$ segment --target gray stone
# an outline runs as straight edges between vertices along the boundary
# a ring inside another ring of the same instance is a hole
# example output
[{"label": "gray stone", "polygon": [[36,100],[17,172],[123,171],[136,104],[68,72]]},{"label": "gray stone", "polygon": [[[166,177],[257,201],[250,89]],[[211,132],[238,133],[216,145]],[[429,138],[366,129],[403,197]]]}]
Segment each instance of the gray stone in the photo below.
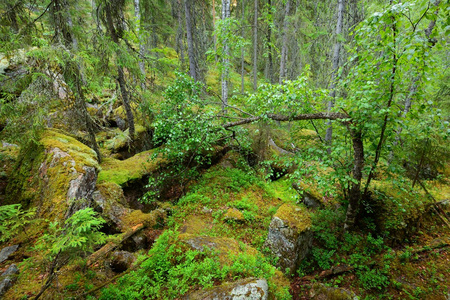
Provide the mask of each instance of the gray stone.
[{"label": "gray stone", "polygon": [[101,192],[97,190],[93,193],[92,197],[94,202],[101,211],[102,216],[108,223],[112,223],[116,227],[120,228],[122,225],[122,217],[127,214],[131,212],[131,209],[127,208],[120,203],[120,199],[108,199],[103,196]]},{"label": "gray stone", "polygon": [[0,263],[1,263],[9,258],[8,257],[12,254],[18,249],[19,245],[14,245],[12,246],[6,247],[1,250],[0,253]]},{"label": "gray stone", "polygon": [[264,300],[268,299],[268,285],[265,279],[248,278],[233,282],[229,283],[225,283],[219,286],[210,289],[198,291],[192,293],[185,296],[184,299],[195,300],[256,300]]},{"label": "gray stone", "polygon": [[89,207],[92,199],[92,195],[96,187],[97,175],[96,169],[93,167],[83,167],[84,173],[79,173],[75,179],[71,180],[69,188],[67,192],[67,199],[71,204],[68,210],[66,215],[66,219],[73,215],[77,211]]},{"label": "gray stone", "polygon": [[283,204],[274,216],[269,226],[268,236],[263,247],[269,248],[273,255],[279,258],[277,265],[283,271],[291,273],[295,271],[299,264],[305,257],[308,253],[312,245],[312,233],[310,229],[311,223],[309,212],[305,208],[289,204]]},{"label": "gray stone", "polygon": [[5,294],[10,287],[14,284],[17,279],[17,275],[19,272],[19,270],[14,263],[0,276],[0,299]]}]

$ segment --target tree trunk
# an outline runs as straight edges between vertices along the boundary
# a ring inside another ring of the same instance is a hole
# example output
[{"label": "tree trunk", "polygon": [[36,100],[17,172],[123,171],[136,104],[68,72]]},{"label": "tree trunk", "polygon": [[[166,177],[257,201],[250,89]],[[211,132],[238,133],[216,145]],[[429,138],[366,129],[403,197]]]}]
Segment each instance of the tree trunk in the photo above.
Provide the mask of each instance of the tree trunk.
[{"label": "tree trunk", "polygon": [[[245,86],[244,73],[245,70],[244,67],[245,62],[244,57],[244,53],[245,51],[243,46],[241,49],[241,93],[244,94],[244,84]],[[242,0],[242,9],[241,14],[242,12],[241,19],[241,31],[242,39],[244,39],[245,35],[244,25],[245,17],[245,0]]]},{"label": "tree trunk", "polygon": [[[212,3],[212,7],[213,27],[214,33],[213,38],[214,42],[214,46],[215,60],[217,64],[217,35],[215,31],[216,28],[215,23],[216,15],[215,4],[215,0],[213,0]],[[243,2],[242,6],[244,7],[244,4],[245,0],[243,0]]]},{"label": "tree trunk", "polygon": [[[267,35],[268,51],[268,74],[269,82],[273,84],[274,83],[273,68],[272,48],[271,42],[272,30],[271,24],[269,24],[268,29]],[[268,8],[271,9],[272,5],[272,1],[270,0],[268,0]]]},{"label": "tree trunk", "polygon": [[[118,75],[118,80],[121,91],[123,104],[125,109],[128,123],[130,140],[134,140],[135,134],[135,130],[134,117],[130,105],[129,100],[129,96],[126,87],[126,83],[123,68],[120,64],[117,65]],[[110,2],[107,2],[105,6],[106,22],[109,34],[111,38],[115,44],[119,45],[120,42],[119,37],[114,26],[114,23],[112,15],[112,7]],[[117,56],[120,56],[120,50],[117,50]],[[119,7],[114,9],[120,9]]]},{"label": "tree trunk", "polygon": [[254,0],[254,24],[253,33],[254,37],[253,54],[253,90],[256,91],[257,89],[257,58],[258,38],[258,0]]},{"label": "tree trunk", "polygon": [[[222,68],[223,68],[221,76],[222,96],[222,108],[224,112],[226,112],[226,108],[228,104],[228,86],[230,67],[229,57],[230,55],[230,51],[228,43],[227,38],[225,38],[223,44],[223,55]],[[222,20],[224,21],[230,17],[230,0],[222,0]]]},{"label": "tree trunk", "polygon": [[358,214],[360,206],[361,192],[361,188],[362,172],[364,165],[364,149],[361,132],[353,130],[351,124],[347,126],[351,136],[352,140],[353,147],[354,153],[354,162],[353,167],[352,176],[355,181],[356,182],[352,182],[352,186],[349,193],[349,204],[347,209],[345,222],[344,225],[344,231],[347,231],[353,227],[355,223],[357,214]]},{"label": "tree trunk", "polygon": [[[402,118],[406,117],[410,110],[412,105],[412,100],[417,91],[421,77],[421,75],[419,75],[414,78],[412,83],[407,97],[405,100],[404,110],[403,111]],[[427,38],[430,43],[430,48],[434,46],[433,41],[430,41],[431,34],[435,26],[436,22],[435,20],[431,20],[428,26],[425,30],[425,34]],[[396,132],[395,139],[393,143],[394,148],[397,146],[400,140],[400,136],[403,130],[402,126],[399,126]],[[394,157],[394,153],[392,149],[389,154],[388,160],[389,164],[393,161]],[[440,4],[440,0],[435,2],[435,8]],[[439,8],[433,14],[437,15],[439,11]]]},{"label": "tree trunk", "polygon": [[64,73],[64,80],[68,83],[73,83],[75,87],[73,92],[74,96],[76,111],[87,130],[91,146],[96,153],[99,163],[101,163],[101,154],[96,141],[95,130],[94,131],[95,125],[87,110],[85,98],[83,90],[83,86],[85,82],[82,68],[80,64],[74,61],[74,54],[69,50],[78,51],[78,42],[73,33],[73,22],[70,14],[69,5],[66,0],[56,1],[55,0],[53,8],[53,18],[54,24],[59,28],[55,28],[55,32],[59,32],[67,49],[69,49],[68,53],[69,58],[65,60],[65,65],[66,69]]},{"label": "tree trunk", "polygon": [[191,4],[190,6],[192,0],[184,0],[185,12],[186,29],[187,35],[188,53],[189,63],[189,68],[190,76],[195,80],[193,81],[197,81],[196,67],[194,49],[194,43],[193,38],[191,13],[190,8]]},{"label": "tree trunk", "polygon": [[182,8],[182,4],[181,6],[180,0],[177,0],[178,7],[177,10],[178,27],[177,30],[176,42],[177,52],[180,56],[181,63],[180,64],[181,70],[184,71],[185,69],[184,65],[185,61],[184,51],[183,38],[184,34],[182,20],[181,14]]},{"label": "tree trunk", "polygon": [[287,49],[287,32],[289,24],[288,20],[289,16],[290,8],[290,4],[291,0],[287,0],[286,2],[284,19],[283,23],[282,38],[282,45],[280,61],[279,82],[281,85],[283,80],[284,78],[285,80],[286,73]]},{"label": "tree trunk", "polygon": [[[337,11],[338,11],[336,27],[335,36],[336,34],[336,40],[334,46],[332,61],[332,70],[330,88],[330,93],[329,95],[331,99],[328,103],[328,112],[332,112],[331,111],[334,105],[334,101],[336,94],[336,79],[339,66],[340,49],[341,47],[340,36],[342,32],[343,17],[344,5],[345,5],[344,0],[338,0],[338,6]],[[329,144],[331,144],[332,136],[332,124],[330,120],[327,125],[328,125],[326,132],[325,141]],[[328,148],[328,152],[331,153],[331,148]]]},{"label": "tree trunk", "polygon": [[140,0],[134,0],[134,12],[136,20],[137,26],[137,34],[139,42],[139,61],[138,63],[142,78],[141,83],[141,87],[143,91],[145,88],[145,82],[146,78],[145,65],[144,59],[145,55],[145,48],[142,40],[141,27],[140,3]]}]

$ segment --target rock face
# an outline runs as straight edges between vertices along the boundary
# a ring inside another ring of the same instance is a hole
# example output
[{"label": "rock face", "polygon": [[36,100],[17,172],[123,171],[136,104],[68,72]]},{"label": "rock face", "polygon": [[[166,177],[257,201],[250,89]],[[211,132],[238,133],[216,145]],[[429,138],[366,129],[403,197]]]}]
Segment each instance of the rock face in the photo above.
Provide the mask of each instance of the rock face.
[{"label": "rock face", "polygon": [[14,245],[12,246],[6,247],[1,250],[0,253],[0,263],[1,263],[9,258],[8,257],[12,254],[18,249],[19,245]]},{"label": "rock face", "polygon": [[214,288],[204,291],[199,291],[188,295],[183,299],[196,300],[263,300],[268,299],[268,285],[266,279],[247,278],[234,282],[230,283],[226,283]]},{"label": "rock face", "polygon": [[277,265],[284,271],[285,270],[291,273],[295,271],[300,261],[306,256],[312,245],[311,219],[308,211],[303,207],[290,204],[283,204],[274,216],[270,224],[268,236],[264,246],[270,249],[273,255],[279,258]]},{"label": "rock face", "polygon": [[62,220],[69,217],[76,211],[87,206],[90,202],[97,178],[98,166],[96,154],[92,149],[71,137],[55,130],[47,130],[38,143],[31,143],[21,150],[16,167],[13,172],[7,188],[8,195],[7,202],[12,203],[23,203],[25,207],[29,205],[35,206],[40,217]]},{"label": "rock face", "polygon": [[17,275],[19,272],[19,270],[14,263],[0,276],[0,298],[4,297],[3,296],[10,287],[14,284],[17,279]]},{"label": "rock face", "polygon": [[341,288],[329,287],[319,283],[314,285],[310,292],[310,296],[312,299],[321,300],[355,300],[360,299],[352,292]]}]

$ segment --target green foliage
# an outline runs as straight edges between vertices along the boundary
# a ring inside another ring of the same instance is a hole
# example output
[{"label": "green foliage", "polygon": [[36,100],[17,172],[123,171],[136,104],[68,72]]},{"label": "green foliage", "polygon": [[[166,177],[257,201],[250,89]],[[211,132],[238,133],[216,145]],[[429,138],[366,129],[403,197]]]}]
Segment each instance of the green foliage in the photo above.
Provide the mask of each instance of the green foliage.
[{"label": "green foliage", "polygon": [[214,120],[216,111],[202,97],[202,84],[198,82],[194,82],[190,77],[184,74],[177,73],[177,78],[172,86],[167,88],[164,94],[166,101],[159,112],[156,116],[154,138],[155,143],[164,143],[164,146],[156,150],[154,156],[161,155],[165,159],[171,162],[171,169],[161,173],[158,178],[151,179],[148,186],[150,192],[145,196],[143,200],[158,196],[162,184],[167,180],[175,180],[180,181],[182,185],[188,180],[195,178],[198,174],[198,167],[207,164],[211,164],[211,158],[219,141],[225,142],[227,139]]},{"label": "green foliage", "polygon": [[[207,288],[213,286],[214,282],[228,280],[235,280],[241,278],[255,277],[259,278],[263,277],[269,279],[274,276],[276,269],[261,255],[256,256],[244,253],[237,254],[230,259],[231,263],[222,265],[216,253],[208,249],[200,250],[184,250],[177,244],[178,232],[167,229],[158,239],[137,271],[133,271],[120,279],[117,284],[111,285],[103,290],[100,299],[172,299],[180,297],[195,287]],[[286,290],[278,295],[282,299],[290,299],[289,294]],[[270,287],[275,289],[275,285],[269,280]]]},{"label": "green foliage", "polygon": [[193,250],[183,251],[174,244],[176,238],[178,234],[173,231],[165,231],[159,238],[148,254],[149,257],[142,264],[140,269],[129,274],[120,279],[117,285],[110,286],[102,291],[102,295],[100,299],[142,299],[143,297],[151,299],[172,299],[186,293],[191,286],[199,285],[203,287],[212,286],[214,280],[221,279],[225,275],[221,272],[219,262],[206,256],[206,251],[199,251]]},{"label": "green foliage", "polygon": [[25,230],[26,226],[34,221],[33,218],[34,218],[36,209],[32,208],[28,210],[23,210],[20,204],[14,204],[8,205],[0,206],[0,242],[6,242],[11,238],[17,235],[21,230]]},{"label": "green foliage", "polygon": [[36,245],[36,250],[44,250],[49,257],[52,258],[61,253],[67,254],[71,256],[75,256],[80,254],[80,252],[87,252],[92,251],[95,245],[100,245],[106,243],[106,235],[99,231],[105,222],[102,218],[98,217],[92,208],[86,208],[76,212],[70,217],[62,225],[57,222],[50,223],[49,232],[45,234],[41,237]]}]

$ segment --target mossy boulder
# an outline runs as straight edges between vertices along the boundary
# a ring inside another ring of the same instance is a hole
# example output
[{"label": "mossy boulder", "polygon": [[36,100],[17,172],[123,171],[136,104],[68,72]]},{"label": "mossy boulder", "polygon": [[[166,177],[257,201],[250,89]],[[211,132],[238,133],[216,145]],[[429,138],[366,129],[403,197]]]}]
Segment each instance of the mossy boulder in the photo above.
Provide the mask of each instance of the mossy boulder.
[{"label": "mossy boulder", "polygon": [[334,287],[330,287],[320,283],[316,283],[310,291],[310,297],[311,299],[320,300],[355,300],[359,299],[354,293],[345,289],[341,288]]},{"label": "mossy boulder", "polygon": [[131,212],[131,209],[127,207],[125,198],[122,190],[120,186],[114,183],[105,182],[107,183],[97,184],[97,190],[93,193],[92,197],[97,207],[101,212],[102,217],[106,220],[108,225],[117,228],[122,228],[122,218],[127,214]]},{"label": "mossy boulder", "polygon": [[246,278],[233,282],[227,282],[219,286],[205,290],[198,291],[185,296],[184,299],[187,300],[213,300],[217,299],[232,300],[244,299],[257,300],[263,300],[268,299],[268,285],[265,279],[250,278]]},{"label": "mossy boulder", "polygon": [[219,260],[224,264],[229,263],[233,260],[233,257],[242,252],[244,252],[250,255],[257,255],[258,251],[251,247],[244,245],[240,244],[235,239],[222,237],[215,237],[203,235],[204,236],[198,236],[186,233],[179,236],[180,240],[184,246],[191,250],[204,251],[207,249],[214,251],[219,256]]},{"label": "mossy boulder", "polygon": [[31,142],[21,150],[10,181],[7,187],[7,203],[22,203],[26,208],[29,204],[37,208],[39,216],[51,220],[62,219],[71,215],[74,211],[82,208],[88,204],[85,200],[89,201],[94,191],[99,167],[96,155],[94,151],[74,138],[60,131],[48,130],[43,133],[40,142]]},{"label": "mossy boulder", "polygon": [[135,155],[125,160],[120,160],[112,158],[105,158],[101,165],[101,170],[98,176],[97,184],[108,183],[114,183],[122,187],[126,186],[131,182],[141,179],[145,176],[149,175],[158,170],[158,169],[164,162],[164,160],[160,158],[154,158],[153,156],[154,150],[149,150]]},{"label": "mossy boulder", "polygon": [[[228,293],[235,291],[236,298],[210,298],[213,299],[266,299],[265,296],[276,300],[278,296],[285,297],[289,286],[289,282],[285,276],[271,265],[267,261],[259,251],[254,248],[232,238],[207,236],[208,235],[197,235],[185,233],[179,235],[177,245],[183,253],[188,250],[196,250],[215,257],[224,268],[228,267],[231,273],[242,268],[239,272],[243,275],[247,274],[248,277],[255,276],[260,277],[260,279],[250,278],[243,279],[240,283],[234,283],[226,282],[216,290],[206,290],[204,295],[203,292],[189,294],[191,298],[185,299],[210,299],[208,298],[201,298],[201,296],[212,295],[223,292]],[[255,282],[263,279],[267,280],[269,286],[268,291],[263,293],[252,284],[250,286],[244,287],[246,283]],[[236,296],[238,291],[246,290],[246,294],[253,290],[255,297],[258,295],[264,298],[241,298]],[[241,286],[241,289],[235,287]],[[229,289],[232,285],[234,287]]]},{"label": "mossy boulder", "polygon": [[311,219],[310,214],[305,207],[286,203],[279,208],[271,221],[267,238],[264,246],[271,250],[273,255],[279,258],[277,264],[283,271],[294,272],[301,261],[307,254],[311,248],[312,242]]}]

